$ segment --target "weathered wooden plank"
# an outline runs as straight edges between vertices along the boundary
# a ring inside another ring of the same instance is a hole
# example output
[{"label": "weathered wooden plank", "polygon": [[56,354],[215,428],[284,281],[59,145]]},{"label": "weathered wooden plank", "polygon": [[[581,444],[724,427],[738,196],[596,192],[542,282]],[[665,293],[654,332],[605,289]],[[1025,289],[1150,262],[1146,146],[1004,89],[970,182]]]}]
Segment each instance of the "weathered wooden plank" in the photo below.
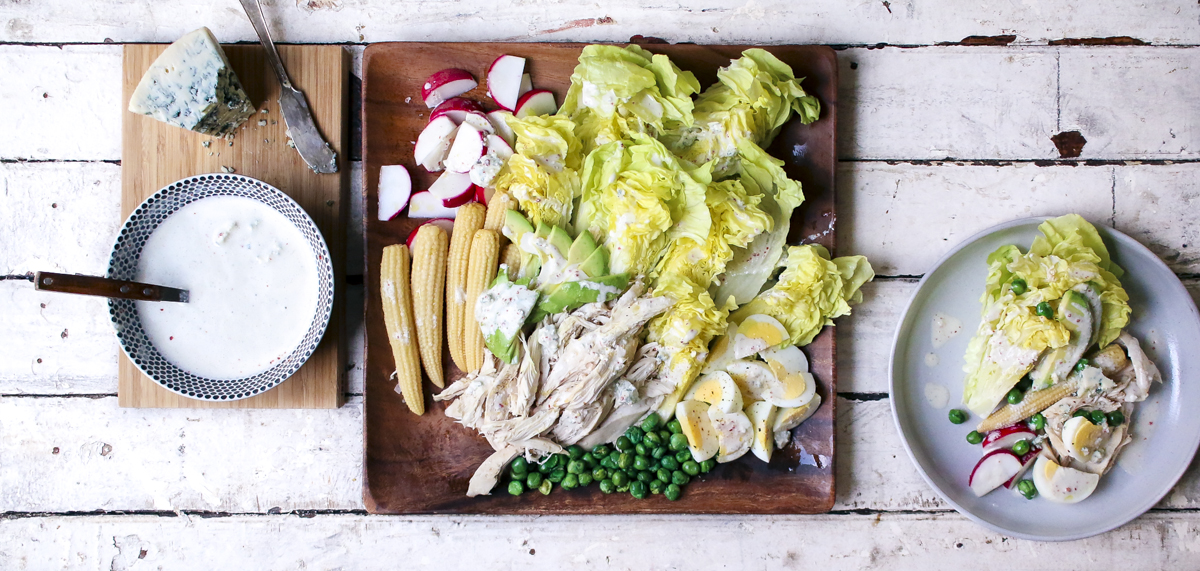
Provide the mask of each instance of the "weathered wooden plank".
[{"label": "weathered wooden plank", "polygon": [[843,393],[874,394],[889,392],[889,362],[893,337],[903,312],[916,289],[917,279],[877,279],[862,288],[864,298],[861,304],[853,307],[851,316],[837,319],[836,324],[838,338],[837,371],[838,390]]},{"label": "weathered wooden plank", "polygon": [[[641,516],[532,518],[528,517],[398,517],[357,515],[190,517],[120,516],[76,517],[53,516],[0,520],[0,531],[7,540],[0,550],[0,566],[11,569],[46,568],[69,570],[164,568],[176,570],[227,568],[244,569],[391,570],[401,561],[405,569],[490,569],[543,568],[683,569],[710,568],[769,570],[805,568],[836,570],[888,569],[900,570],[1054,567],[1047,562],[1086,562],[1090,569],[1188,569],[1200,566],[1200,524],[1192,514],[1150,513],[1121,528],[1093,538],[1069,543],[1041,543],[1009,538],[981,527],[954,513],[715,518]],[[673,540],[663,541],[664,528]]]},{"label": "weathered wooden plank", "polygon": [[1079,213],[1096,223],[1111,224],[1113,167],[1037,166],[1031,163],[1020,163],[1006,166],[975,166],[958,163],[934,165],[884,164],[859,165],[842,163],[838,171],[839,254],[866,254],[879,275],[922,275],[946,253],[972,235],[996,224],[1023,217]]},{"label": "weathered wooden plank", "polygon": [[[658,5],[626,0],[586,5],[550,3],[371,2],[367,0],[308,0],[279,2],[264,6],[277,41],[302,43],[371,42],[398,40],[445,41],[624,41],[636,34],[661,37],[674,42],[717,43],[764,42],[768,43],[871,44],[928,44],[959,41],[970,36],[1013,36],[1014,41],[1041,43],[1056,39],[1129,36],[1151,43],[1200,44],[1200,33],[1195,26],[1200,11],[1194,3],[1121,0],[1099,10],[1079,0],[1064,0],[1051,5],[1000,4],[979,1],[919,3],[912,1],[846,3],[828,0],[799,4],[777,0],[750,3],[723,0],[696,7],[685,4]],[[166,3],[143,0],[138,2],[54,0],[8,6],[0,42],[169,42],[200,25],[209,25],[222,41],[257,41],[238,4],[230,1],[214,3],[194,0]],[[154,26],[131,26],[129,22],[153,22]]]},{"label": "weathered wooden plank", "polygon": [[1116,228],[1136,238],[1165,260],[1174,271],[1182,273],[1200,273],[1200,226],[1196,219],[1200,204],[1200,164],[1176,164],[1172,165],[1137,165],[1120,168],[1116,173],[1115,200]]},{"label": "weathered wooden plank", "polygon": [[1152,159],[1200,158],[1200,91],[1194,87],[1200,83],[1200,50],[1180,50],[1156,48],[1065,49],[1061,51],[1061,131],[1078,130],[1087,141],[1082,150],[1082,158],[1123,159],[1147,158]]}]

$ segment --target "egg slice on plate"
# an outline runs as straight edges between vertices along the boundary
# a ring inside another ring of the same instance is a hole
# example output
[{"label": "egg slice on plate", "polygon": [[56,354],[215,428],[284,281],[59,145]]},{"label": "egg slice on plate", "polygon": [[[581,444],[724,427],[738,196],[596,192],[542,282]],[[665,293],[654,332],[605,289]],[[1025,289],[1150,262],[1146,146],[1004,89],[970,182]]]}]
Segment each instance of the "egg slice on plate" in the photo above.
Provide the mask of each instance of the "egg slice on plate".
[{"label": "egg slice on plate", "polygon": [[712,458],[719,450],[718,436],[708,412],[711,407],[708,403],[696,400],[684,400],[676,405],[676,416],[679,421],[683,433],[688,440],[690,450],[694,459],[699,462]]},{"label": "egg slice on plate", "polygon": [[762,461],[769,463],[774,447],[773,427],[777,408],[773,405],[765,401],[756,401],[748,404],[744,411],[754,430],[753,440],[751,446],[751,452]]},{"label": "egg slice on plate", "polygon": [[704,375],[696,381],[685,396],[684,400],[695,400],[720,407],[725,412],[733,412],[742,410],[744,401],[741,390],[728,373],[721,371],[716,371]]},{"label": "egg slice on plate", "polygon": [[727,372],[743,392],[744,397],[749,400],[766,400],[771,386],[777,383],[775,375],[766,364],[759,361],[749,360],[732,360],[726,367]]},{"label": "egg slice on plate", "polygon": [[710,351],[706,361],[706,365],[702,372],[707,373],[715,371],[724,370],[727,364],[735,358],[732,349],[732,341],[736,335],[738,325],[730,323],[727,328],[725,334],[717,339]]},{"label": "egg slice on plate", "polygon": [[717,406],[713,406],[708,409],[708,416],[716,432],[719,445],[717,461],[723,463],[735,460],[750,450],[754,432],[754,428],[746,414],[741,411],[730,413],[723,412]]},{"label": "egg slice on plate", "polygon": [[1072,457],[1086,463],[1101,460],[1105,453],[1101,448],[1106,436],[1104,429],[1100,426],[1092,423],[1089,419],[1083,416],[1070,418],[1064,425],[1062,432],[1062,439]]},{"label": "egg slice on plate", "polygon": [[818,409],[821,403],[821,398],[819,394],[814,394],[812,399],[804,405],[796,407],[779,408],[776,412],[772,431],[774,435],[776,448],[782,448],[787,445],[791,437],[791,430],[805,421]]},{"label": "egg slice on plate", "polygon": [[795,374],[805,372],[809,372],[809,363],[805,354],[797,346],[789,345],[778,348],[770,348],[760,351],[759,355],[769,364],[775,363],[772,368],[776,366],[781,367],[790,374]]},{"label": "egg slice on plate", "polygon": [[1096,489],[1100,476],[1068,467],[1061,466],[1046,456],[1039,456],[1031,470],[1034,484],[1039,494],[1052,501],[1060,503],[1076,503],[1089,497]]},{"label": "egg slice on plate", "polygon": [[768,388],[766,400],[779,407],[798,407],[808,403],[814,397],[816,386],[815,378],[809,372],[789,373],[780,362],[772,360],[767,363],[773,374],[774,381],[768,383]]},{"label": "egg slice on plate", "polygon": [[739,325],[732,344],[735,358],[740,359],[751,356],[763,350],[782,344],[789,337],[786,328],[777,320],[769,315],[761,314],[753,314],[745,318]]}]

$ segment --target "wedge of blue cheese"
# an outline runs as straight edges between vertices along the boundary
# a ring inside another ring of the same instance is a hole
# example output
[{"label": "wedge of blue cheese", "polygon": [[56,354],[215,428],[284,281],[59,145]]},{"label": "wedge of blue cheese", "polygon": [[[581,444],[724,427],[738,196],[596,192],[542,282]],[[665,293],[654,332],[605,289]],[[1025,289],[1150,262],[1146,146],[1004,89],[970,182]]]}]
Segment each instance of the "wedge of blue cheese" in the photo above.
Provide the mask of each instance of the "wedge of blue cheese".
[{"label": "wedge of blue cheese", "polygon": [[149,116],[163,122],[200,133],[219,137],[229,134],[255,112],[255,108],[229,64],[227,57],[211,32],[205,26],[184,36],[172,44],[157,58],[144,75],[133,93],[129,103],[129,111]]}]

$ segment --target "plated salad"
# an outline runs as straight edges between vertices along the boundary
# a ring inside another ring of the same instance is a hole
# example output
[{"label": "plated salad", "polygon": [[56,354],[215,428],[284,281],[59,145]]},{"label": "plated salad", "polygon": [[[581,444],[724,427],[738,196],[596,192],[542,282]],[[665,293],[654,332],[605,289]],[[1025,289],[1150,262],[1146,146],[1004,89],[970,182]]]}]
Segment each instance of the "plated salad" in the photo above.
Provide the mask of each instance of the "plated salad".
[{"label": "plated salad", "polygon": [[[764,150],[789,120],[816,121],[820,108],[788,66],[765,50],[750,49],[718,71],[718,82],[703,91],[695,76],[662,56],[635,46],[586,46],[560,107],[549,92],[534,88],[519,57],[500,56],[488,72],[488,92],[502,110],[490,112],[460,96],[475,86],[473,75],[450,69],[430,77],[423,96],[434,112],[413,153],[420,167],[445,172],[428,191],[413,193],[402,166],[389,167],[401,182],[380,188],[380,219],[390,218],[408,205],[408,216],[432,218],[414,233],[412,274],[384,272],[384,296],[408,279],[415,299],[432,299],[427,260],[445,264],[445,330],[436,332],[436,317],[420,306],[407,326],[402,308],[388,331],[398,363],[399,388],[410,408],[421,399],[420,368],[411,364],[415,350],[395,352],[397,346],[416,342],[430,380],[440,381],[440,352],[425,341],[444,332],[453,362],[467,374],[433,397],[449,403],[444,413],[484,436],[495,450],[472,477],[467,495],[582,487],[595,482],[604,493],[659,494],[677,500],[689,479],[749,453],[769,462],[775,448],[790,445],[791,430],[810,417],[822,402],[802,347],[861,299],[860,287],[875,275],[863,256],[833,258],[822,245],[786,245],[792,213],[805,200],[799,183],[786,177],[782,162]],[[384,304],[405,303],[403,295],[392,295]]]},{"label": "plated salad", "polygon": [[[1111,258],[1095,227],[1078,215],[1070,214],[1045,221],[1039,228],[1040,234],[1025,253],[1016,245],[1003,246],[987,257],[989,272],[982,300],[982,321],[967,351],[963,402],[969,412],[984,419],[966,438],[971,445],[982,445],[983,456],[970,475],[969,486],[980,497],[1004,485],[1030,499],[1039,495],[1054,502],[1076,503],[1089,497],[1131,439],[1130,429],[1136,404],[1145,400],[1161,375],[1136,338],[1126,331],[1132,311],[1120,281],[1124,272]],[[966,421],[968,414],[956,408],[948,415],[955,425]]]}]

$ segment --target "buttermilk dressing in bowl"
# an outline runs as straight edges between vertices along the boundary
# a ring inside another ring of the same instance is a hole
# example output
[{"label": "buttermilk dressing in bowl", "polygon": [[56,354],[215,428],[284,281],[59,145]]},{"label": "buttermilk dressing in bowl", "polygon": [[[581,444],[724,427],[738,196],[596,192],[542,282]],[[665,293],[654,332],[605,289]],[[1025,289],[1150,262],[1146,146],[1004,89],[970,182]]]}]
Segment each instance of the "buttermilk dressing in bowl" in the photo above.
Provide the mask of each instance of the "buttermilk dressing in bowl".
[{"label": "buttermilk dressing in bowl", "polygon": [[255,199],[233,196],[212,196],[191,202],[166,218],[149,236],[139,257],[137,281],[187,289],[191,298],[188,303],[136,302],[140,323],[151,343],[165,359],[186,372],[205,378],[221,380],[243,378],[264,372],[286,357],[302,342],[316,313],[318,301],[318,273],[315,254],[301,231],[279,212]]}]

